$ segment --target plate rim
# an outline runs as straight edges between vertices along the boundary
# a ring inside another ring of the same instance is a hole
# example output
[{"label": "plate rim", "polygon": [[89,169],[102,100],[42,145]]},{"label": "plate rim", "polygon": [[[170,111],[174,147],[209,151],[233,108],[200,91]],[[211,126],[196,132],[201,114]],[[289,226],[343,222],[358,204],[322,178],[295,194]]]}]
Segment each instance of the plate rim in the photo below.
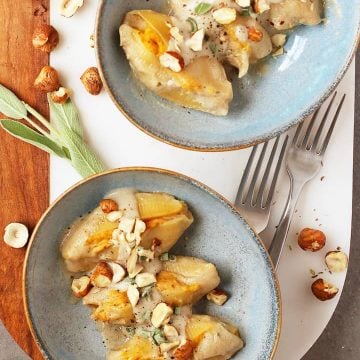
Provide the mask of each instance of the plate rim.
[{"label": "plate rim", "polygon": [[139,166],[135,167],[124,167],[112,169],[89,177],[81,180],[62,193],[50,205],[37,223],[32,233],[27,247],[23,266],[22,277],[22,294],[26,320],[32,336],[44,359],[49,360],[54,359],[48,354],[43,342],[32,320],[32,315],[29,306],[29,301],[27,293],[27,285],[28,263],[31,253],[33,243],[43,222],[51,211],[68,195],[84,184],[101,177],[116,173],[131,172],[135,173],[142,171],[162,174],[177,178],[189,182],[213,196],[227,205],[237,216],[241,218],[248,227],[254,240],[257,240],[258,244],[264,251],[265,258],[270,269],[274,284],[276,295],[276,302],[278,306],[278,314],[277,319],[276,334],[269,360],[273,360],[277,350],[279,342],[282,324],[282,302],[280,286],[277,275],[275,271],[273,263],[263,242],[255,231],[241,215],[237,208],[227,199],[219,193],[203,183],[191,177],[175,171],[154,167],[144,167]]},{"label": "plate rim", "polygon": [[322,105],[335,89],[342,79],[355,57],[356,51],[360,42],[360,16],[358,13],[358,19],[355,40],[352,45],[349,55],[346,57],[342,67],[336,75],[334,80],[323,92],[309,108],[299,113],[298,117],[291,120],[288,124],[278,127],[271,132],[268,132],[261,136],[256,136],[251,139],[245,140],[233,145],[223,145],[219,144],[215,145],[189,145],[178,141],[170,136],[166,138],[141,126],[125,109],[117,100],[108,82],[104,69],[101,53],[98,46],[100,27],[100,21],[102,16],[102,12],[106,2],[105,0],[99,0],[96,17],[95,26],[95,51],[96,59],[101,78],[102,78],[104,87],[107,93],[115,105],[130,123],[134,125],[144,133],[153,138],[166,144],[179,148],[192,151],[203,152],[225,152],[239,150],[250,147],[269,140],[283,133],[292,127],[295,126],[313,113]]}]

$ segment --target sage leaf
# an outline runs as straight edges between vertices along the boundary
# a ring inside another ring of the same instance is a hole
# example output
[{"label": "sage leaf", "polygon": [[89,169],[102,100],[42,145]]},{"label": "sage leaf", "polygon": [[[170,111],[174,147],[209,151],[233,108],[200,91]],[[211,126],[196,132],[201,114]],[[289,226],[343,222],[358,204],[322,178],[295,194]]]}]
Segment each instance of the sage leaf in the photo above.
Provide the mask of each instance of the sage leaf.
[{"label": "sage leaf", "polygon": [[195,8],[195,14],[198,15],[203,15],[205,14],[212,9],[213,5],[209,4],[210,3],[200,2]]},{"label": "sage leaf", "polygon": [[190,24],[191,28],[191,32],[194,33],[197,31],[198,31],[198,25],[195,19],[191,17],[188,17],[186,21]]},{"label": "sage leaf", "polygon": [[66,158],[70,160],[70,156],[68,150],[57,145],[56,143],[45,136],[40,134],[24,124],[13,120],[7,119],[3,119],[5,120],[0,120],[0,124],[2,128],[13,136],[24,141],[41,149],[51,154],[56,155],[62,158]]},{"label": "sage leaf", "polygon": [[81,176],[86,177],[99,173],[105,170],[103,163],[99,160],[95,154],[79,135],[70,129],[65,129],[65,133],[64,135],[70,154],[73,167],[78,171]]},{"label": "sage leaf", "polygon": [[24,105],[20,99],[11,91],[6,88],[0,84],[0,112],[6,116],[18,120],[22,119],[27,116],[27,111]]},{"label": "sage leaf", "polygon": [[82,138],[83,136],[83,132],[80,121],[79,114],[73,102],[69,99],[63,104],[58,104],[54,102],[48,93],[48,99],[50,110],[52,123],[57,130],[61,133],[64,133],[64,126],[71,130],[77,134]]}]

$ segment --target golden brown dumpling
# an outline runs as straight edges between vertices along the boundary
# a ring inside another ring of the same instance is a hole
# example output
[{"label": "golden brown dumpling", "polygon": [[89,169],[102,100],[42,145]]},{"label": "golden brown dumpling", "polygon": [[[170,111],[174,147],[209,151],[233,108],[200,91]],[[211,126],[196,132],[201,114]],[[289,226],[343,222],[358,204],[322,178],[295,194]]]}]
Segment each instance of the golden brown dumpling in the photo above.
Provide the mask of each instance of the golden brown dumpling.
[{"label": "golden brown dumpling", "polygon": [[273,23],[275,28],[279,30],[284,30],[292,28],[298,25],[318,25],[321,21],[321,16],[323,9],[322,0],[285,0],[279,3],[271,4],[270,9],[270,14],[269,18],[272,24]]},{"label": "golden brown dumpling", "polygon": [[231,84],[227,79],[225,71],[221,63],[216,59],[205,56],[196,58],[180,72],[175,72],[162,66],[159,59],[167,50],[170,36],[170,30],[168,24],[172,24],[171,17],[148,10],[129,12],[120,28],[121,45],[125,52],[134,73],[143,84],[160,96],[183,106],[218,115],[224,115],[228,113],[229,104],[233,97]]},{"label": "golden brown dumpling", "polygon": [[157,276],[157,281],[156,286],[165,302],[174,306],[181,306],[195,303],[203,296],[218,286],[220,282],[220,279],[216,268],[214,265],[203,260],[192,257],[177,256],[174,260],[165,261],[163,264],[163,269]]},{"label": "golden brown dumpling", "polygon": [[188,338],[196,344],[196,347],[193,354],[194,360],[217,359],[228,359],[232,356],[244,346],[243,342],[236,327],[213,317],[205,315],[193,315],[189,320],[186,326],[186,333]]}]

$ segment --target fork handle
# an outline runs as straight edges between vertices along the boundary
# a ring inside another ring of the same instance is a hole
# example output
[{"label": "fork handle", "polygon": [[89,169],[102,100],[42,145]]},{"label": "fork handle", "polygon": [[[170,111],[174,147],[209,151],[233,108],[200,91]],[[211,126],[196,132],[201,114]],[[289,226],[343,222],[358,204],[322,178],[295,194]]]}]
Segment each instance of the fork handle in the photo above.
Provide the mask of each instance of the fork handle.
[{"label": "fork handle", "polygon": [[277,269],[280,257],[286,240],[291,222],[296,205],[297,202],[305,183],[294,182],[294,181],[291,177],[290,184],[290,190],[284,212],[279,223],[272,242],[269,249],[269,253],[274,265],[275,269]]}]

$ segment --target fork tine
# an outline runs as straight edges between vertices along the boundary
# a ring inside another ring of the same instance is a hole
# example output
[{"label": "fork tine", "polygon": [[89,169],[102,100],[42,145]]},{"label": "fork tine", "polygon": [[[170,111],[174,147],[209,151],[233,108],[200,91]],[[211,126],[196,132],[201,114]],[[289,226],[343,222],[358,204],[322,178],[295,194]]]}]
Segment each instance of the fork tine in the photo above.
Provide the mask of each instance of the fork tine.
[{"label": "fork tine", "polygon": [[341,110],[346,97],[346,94],[344,94],[339,104],[333,119],[328,131],[321,149],[319,153],[319,155],[323,155],[324,154],[326,150],[331,137]]},{"label": "fork tine", "polygon": [[306,133],[302,142],[302,146],[305,148],[307,148],[308,141],[312,130],[315,123],[317,119],[319,113],[319,109],[318,108],[312,116],[307,128]]},{"label": "fork tine", "polygon": [[263,194],[265,189],[266,183],[268,179],[269,175],[272,165],[275,155],[280,138],[280,136],[279,135],[276,139],[275,143],[273,145],[271,153],[264,173],[263,176],[258,192],[255,202],[256,203],[259,201],[260,197],[263,198]]},{"label": "fork tine", "polygon": [[286,150],[288,141],[289,140],[289,136],[287,135],[283,143],[281,151],[274,173],[273,178],[268,195],[266,203],[264,207],[266,208],[270,206],[270,203],[272,200],[275,190],[278,177],[281,167]]},{"label": "fork tine", "polygon": [[303,126],[303,122],[301,122],[298,126],[295,134],[293,138],[292,144],[293,146],[297,146],[297,141],[301,132]]},{"label": "fork tine", "polygon": [[322,119],[315,136],[312,145],[308,148],[310,149],[314,149],[315,153],[317,148],[322,132],[325,125],[330,111],[335,98],[337,94],[337,91],[335,91],[330,101],[324,114]]},{"label": "fork tine", "polygon": [[267,148],[268,144],[267,142],[264,144],[259,158],[253,175],[252,180],[249,187],[247,197],[246,195],[245,203],[251,200],[251,205],[253,202],[253,198],[255,187],[258,177],[262,164]]},{"label": "fork tine", "polygon": [[243,193],[245,189],[245,187],[252,165],[255,155],[257,151],[258,145],[256,145],[253,149],[249,158],[240,183],[235,203],[243,203],[242,201],[243,197]]}]

